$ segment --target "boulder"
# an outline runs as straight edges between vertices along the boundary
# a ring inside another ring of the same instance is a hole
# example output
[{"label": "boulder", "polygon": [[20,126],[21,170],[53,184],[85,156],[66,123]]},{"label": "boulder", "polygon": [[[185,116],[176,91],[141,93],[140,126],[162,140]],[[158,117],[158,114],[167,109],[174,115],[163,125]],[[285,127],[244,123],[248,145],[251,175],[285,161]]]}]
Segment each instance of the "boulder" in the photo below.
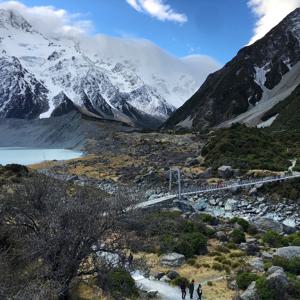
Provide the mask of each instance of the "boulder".
[{"label": "boulder", "polygon": [[274,266],[270,267],[267,271],[268,274],[270,275],[278,271],[284,272],[284,269],[281,267],[277,266]]},{"label": "boulder", "polygon": [[277,296],[277,299],[285,299],[285,297],[284,297],[287,291],[289,284],[289,282],[285,273],[283,270],[278,270],[268,276],[267,279],[268,285],[270,288],[271,289],[275,291],[275,295]]},{"label": "boulder", "polygon": [[262,251],[261,256],[264,260],[272,260],[273,256],[273,255],[267,252],[263,252]]},{"label": "boulder", "polygon": [[165,277],[165,273],[163,272],[158,272],[154,274],[153,273],[153,277],[158,280],[160,280],[164,275]]},{"label": "boulder", "polygon": [[195,208],[193,206],[190,202],[191,201],[176,200],[172,202],[176,205],[181,211],[185,213],[190,212],[188,213],[192,212],[195,212]]},{"label": "boulder", "polygon": [[231,211],[235,210],[237,203],[237,201],[233,199],[228,199],[225,203],[225,208],[224,206],[225,211]]},{"label": "boulder", "polygon": [[170,278],[166,275],[165,275],[159,280],[163,282],[167,282],[167,283],[171,281],[171,279],[168,279]]},{"label": "boulder", "polygon": [[232,167],[230,166],[222,166],[218,168],[218,175],[222,178],[227,179],[233,176],[234,175],[234,171]]},{"label": "boulder", "polygon": [[240,297],[241,300],[260,300],[260,298],[257,291],[256,286],[256,285],[255,281],[251,283],[246,290]]},{"label": "boulder", "polygon": [[185,261],[185,256],[181,254],[175,253],[176,252],[168,254],[167,255],[163,255],[160,259],[160,263],[162,266],[173,267],[178,267],[182,265]]},{"label": "boulder", "polygon": [[167,273],[167,277],[172,280],[176,279],[176,278],[180,277],[179,273],[175,271],[170,271]]},{"label": "boulder", "polygon": [[201,211],[205,211],[207,207],[207,201],[205,199],[201,199],[197,201],[194,206],[196,210]]},{"label": "boulder", "polygon": [[265,232],[270,230],[278,233],[282,233],[283,232],[283,228],[282,224],[279,223],[272,219],[266,218],[257,218],[254,222],[259,231],[261,231]]},{"label": "boulder", "polygon": [[262,259],[260,258],[256,258],[252,259],[249,263],[249,264],[252,268],[254,271],[263,272],[264,272],[264,263]]},{"label": "boulder", "polygon": [[207,168],[204,172],[198,174],[197,177],[199,179],[204,179],[212,177],[213,173],[213,171],[211,167]]},{"label": "boulder", "polygon": [[274,256],[277,256],[285,258],[289,260],[294,258],[296,257],[300,257],[300,246],[290,246],[286,247],[278,248],[276,252],[275,251]]}]

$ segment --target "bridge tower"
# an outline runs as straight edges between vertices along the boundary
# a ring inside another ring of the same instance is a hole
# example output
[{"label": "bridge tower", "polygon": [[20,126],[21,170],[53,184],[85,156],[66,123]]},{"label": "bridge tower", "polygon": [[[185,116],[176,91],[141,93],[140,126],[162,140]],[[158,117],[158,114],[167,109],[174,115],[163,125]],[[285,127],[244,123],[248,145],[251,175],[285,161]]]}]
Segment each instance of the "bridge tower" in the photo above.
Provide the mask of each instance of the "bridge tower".
[{"label": "bridge tower", "polygon": [[178,192],[178,197],[180,201],[181,199],[181,173],[179,168],[170,168],[169,173],[169,194],[171,194],[172,186],[172,182],[173,174],[178,175],[173,177],[175,178],[175,180],[177,176]]}]

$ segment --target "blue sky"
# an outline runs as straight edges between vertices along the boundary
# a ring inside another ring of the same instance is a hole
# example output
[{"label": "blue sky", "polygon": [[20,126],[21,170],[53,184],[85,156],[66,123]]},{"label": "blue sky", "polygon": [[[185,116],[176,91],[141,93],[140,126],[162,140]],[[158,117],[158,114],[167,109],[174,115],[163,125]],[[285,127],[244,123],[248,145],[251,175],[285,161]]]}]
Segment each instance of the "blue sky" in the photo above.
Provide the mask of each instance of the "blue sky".
[{"label": "blue sky", "polygon": [[254,37],[260,37],[276,24],[289,12],[300,4],[300,0],[75,0],[23,0],[22,3],[29,7],[36,6],[52,6],[56,9],[63,9],[80,23],[83,19],[88,24],[93,26],[89,30],[91,34],[99,33],[116,36],[148,39],[167,51],[177,56],[186,56],[192,54],[204,54],[212,57],[221,63],[225,63],[233,57],[239,49],[248,43]]}]

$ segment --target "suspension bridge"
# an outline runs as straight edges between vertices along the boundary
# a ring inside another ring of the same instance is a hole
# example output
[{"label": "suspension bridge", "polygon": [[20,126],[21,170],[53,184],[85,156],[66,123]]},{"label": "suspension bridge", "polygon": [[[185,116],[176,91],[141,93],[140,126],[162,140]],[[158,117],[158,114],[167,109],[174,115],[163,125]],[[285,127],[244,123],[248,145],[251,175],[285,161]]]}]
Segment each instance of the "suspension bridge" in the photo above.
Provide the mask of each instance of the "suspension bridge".
[{"label": "suspension bridge", "polygon": [[[221,182],[216,184],[204,185],[197,187],[187,188],[183,190],[181,184],[181,175],[179,169],[171,169],[169,179],[169,193],[163,196],[155,199],[143,202],[137,205],[138,208],[145,208],[168,201],[177,199],[181,200],[185,196],[199,195],[207,193],[216,193],[220,191],[228,190],[232,190],[242,188],[247,188],[253,186],[257,186],[266,184],[270,183],[281,182],[298,178],[300,178],[300,172],[292,172],[294,173],[278,176],[272,176],[261,178],[248,179],[242,180],[240,179],[236,180],[232,180],[225,182]],[[176,183],[178,187],[177,193],[172,193],[173,173],[177,174],[177,179]]]}]

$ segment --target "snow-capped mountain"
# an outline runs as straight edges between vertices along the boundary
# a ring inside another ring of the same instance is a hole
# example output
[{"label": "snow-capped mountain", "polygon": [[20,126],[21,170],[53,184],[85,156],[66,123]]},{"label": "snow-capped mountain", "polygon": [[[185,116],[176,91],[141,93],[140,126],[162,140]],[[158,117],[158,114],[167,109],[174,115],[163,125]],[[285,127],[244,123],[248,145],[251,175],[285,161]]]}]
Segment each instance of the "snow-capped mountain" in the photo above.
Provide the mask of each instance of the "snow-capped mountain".
[{"label": "snow-capped mountain", "polygon": [[[264,37],[253,44],[240,50],[236,56],[220,70],[209,76],[205,82],[195,94],[167,120],[165,128],[176,126],[200,129],[215,126],[228,126],[233,123],[237,122],[241,122],[251,126],[259,126],[263,119],[265,121],[264,115],[275,105],[289,96],[300,83],[300,8],[297,8],[275,27]],[[266,123],[270,125],[272,120]]]},{"label": "snow-capped mountain", "polygon": [[[197,64],[170,56],[154,45],[146,41],[123,40],[99,35],[95,37],[58,35],[41,33],[20,15],[12,11],[0,10],[0,118],[32,118],[45,117],[65,113],[72,109],[77,109],[86,114],[103,118],[122,121],[132,124],[143,126],[158,126],[161,121],[166,119],[175,109],[175,105],[181,103],[195,91],[200,81],[204,79],[200,69],[196,70],[202,62]],[[212,62],[211,70],[215,70],[217,65]]]}]

